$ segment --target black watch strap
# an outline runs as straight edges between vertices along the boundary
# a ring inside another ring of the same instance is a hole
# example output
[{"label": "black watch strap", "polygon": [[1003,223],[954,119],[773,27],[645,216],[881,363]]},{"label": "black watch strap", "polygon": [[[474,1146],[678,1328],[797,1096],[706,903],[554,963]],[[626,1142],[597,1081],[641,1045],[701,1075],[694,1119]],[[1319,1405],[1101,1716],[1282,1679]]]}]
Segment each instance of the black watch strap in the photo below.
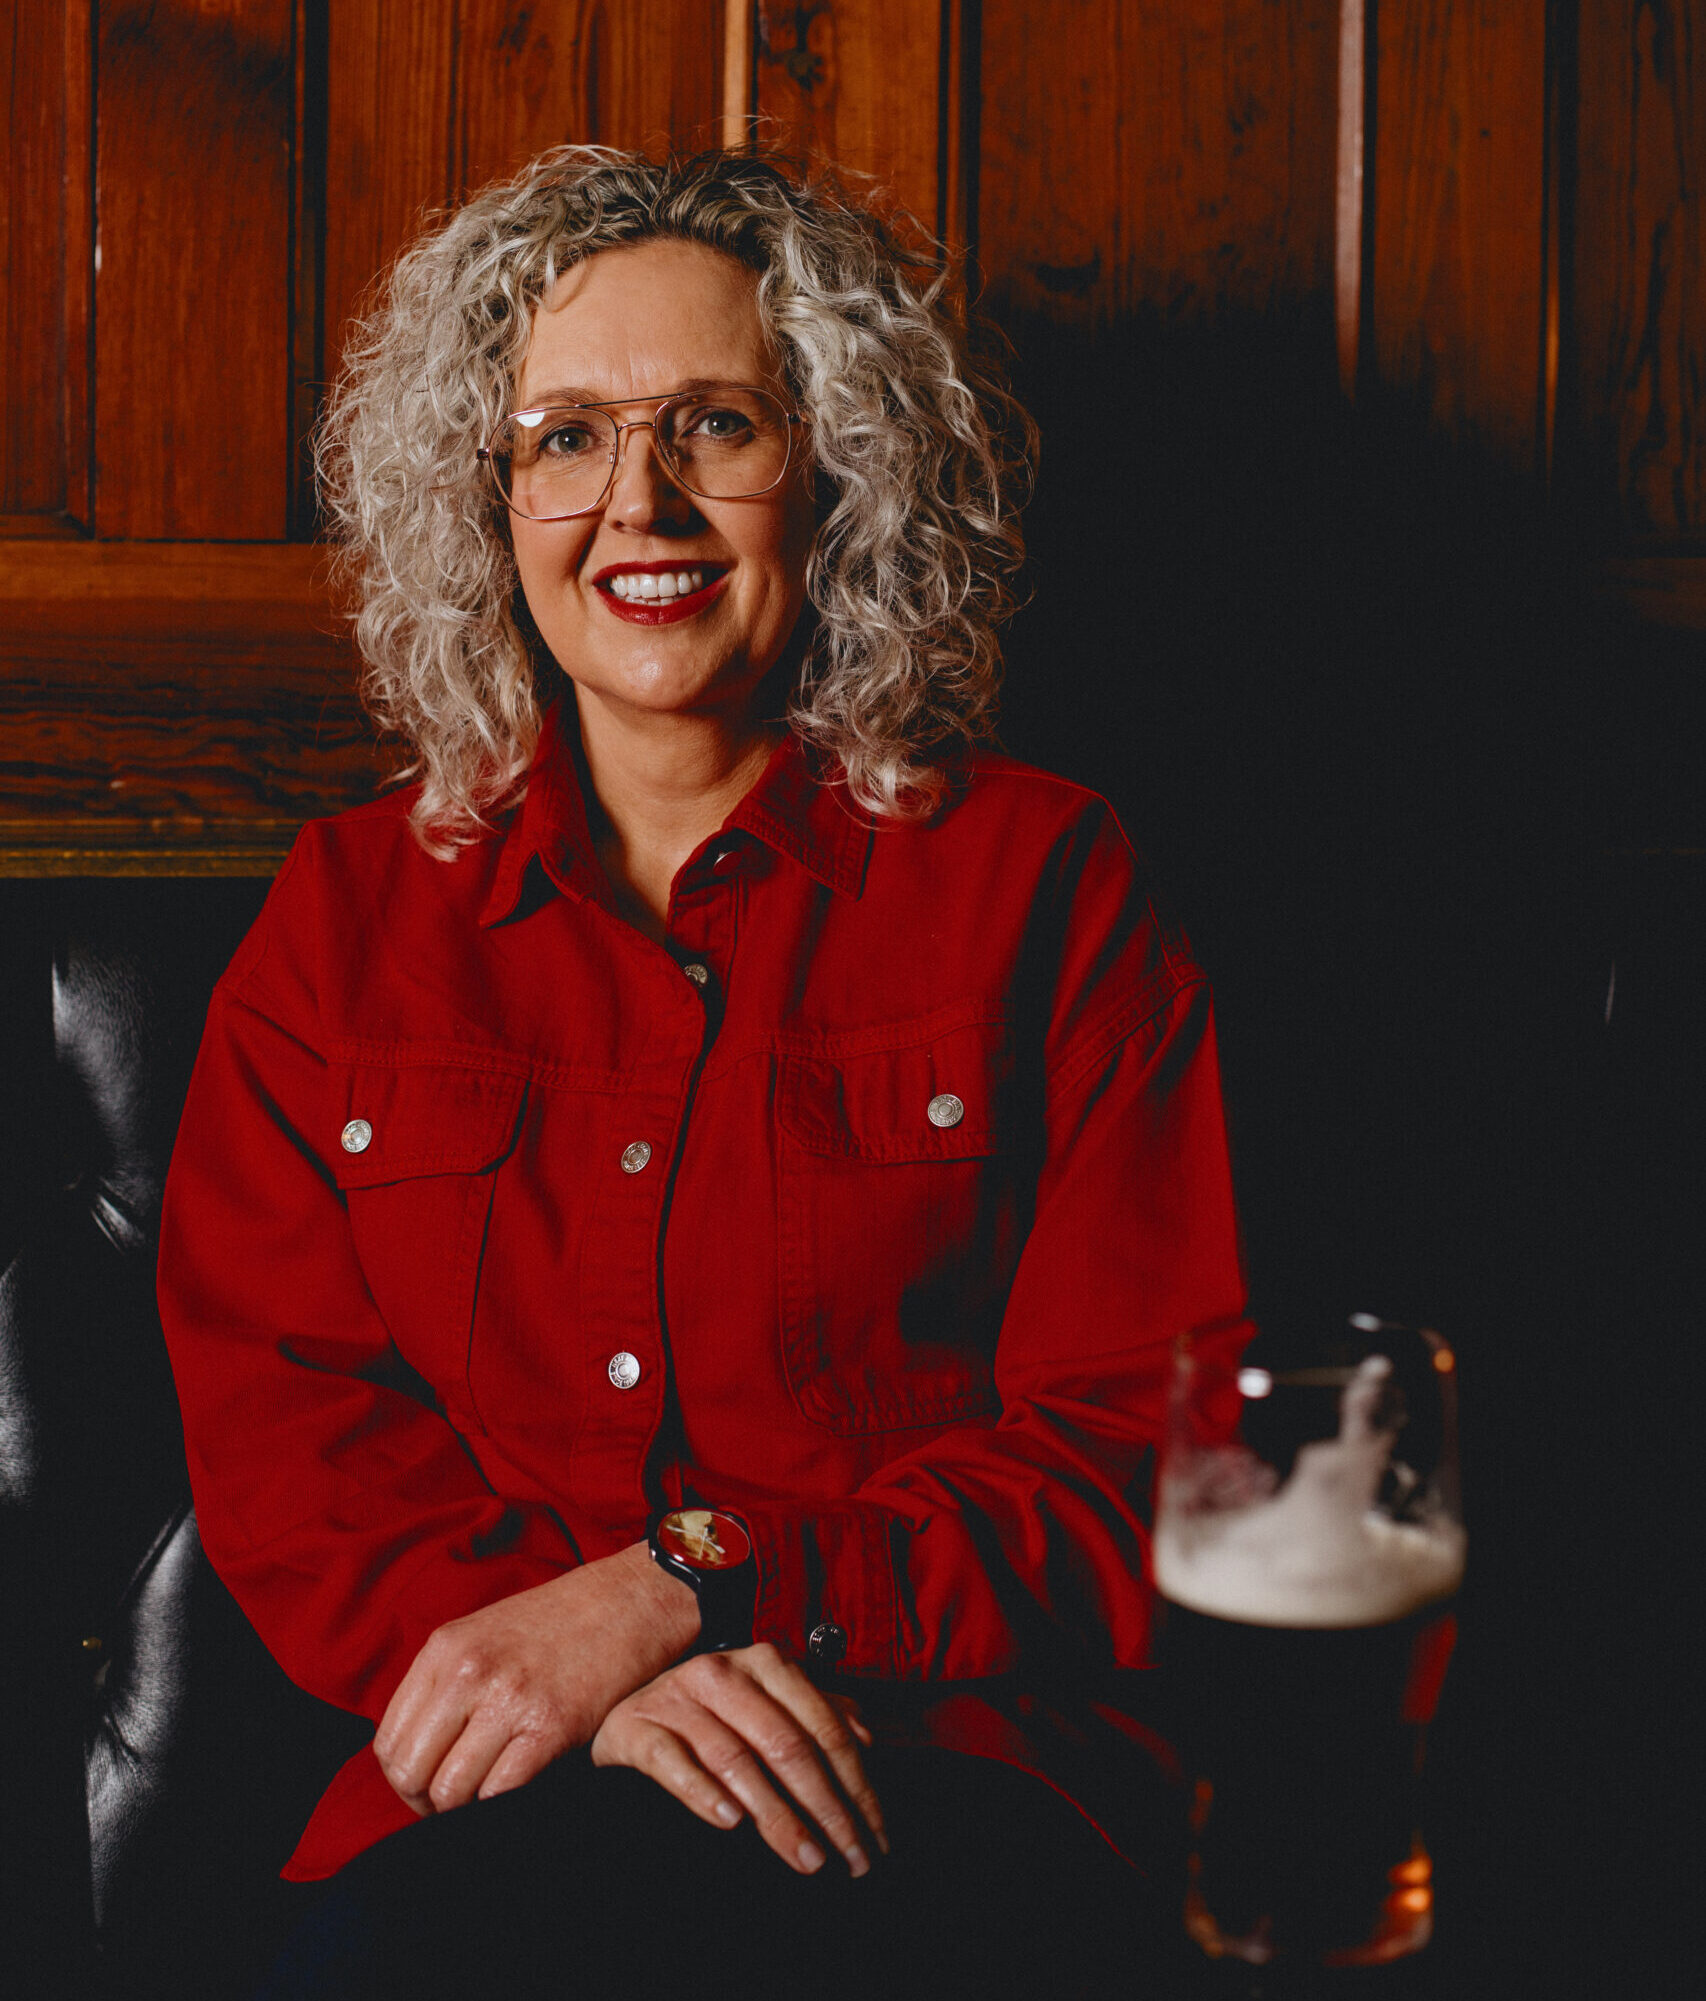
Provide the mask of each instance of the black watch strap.
[{"label": "black watch strap", "polygon": [[649,1523],[648,1540],[654,1562],[693,1588],[700,1603],[701,1629],[695,1652],[723,1651],[752,1644],[758,1570],[748,1527],[728,1511],[703,1508],[681,1508],[662,1512]]}]

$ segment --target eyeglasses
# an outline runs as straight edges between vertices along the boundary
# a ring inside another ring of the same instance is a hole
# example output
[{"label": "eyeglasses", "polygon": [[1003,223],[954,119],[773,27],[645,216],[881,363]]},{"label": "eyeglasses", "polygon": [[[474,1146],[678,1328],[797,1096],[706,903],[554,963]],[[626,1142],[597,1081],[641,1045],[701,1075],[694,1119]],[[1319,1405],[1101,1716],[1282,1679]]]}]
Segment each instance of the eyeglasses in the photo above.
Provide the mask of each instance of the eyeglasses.
[{"label": "eyeglasses", "polygon": [[[604,505],[614,483],[624,430],[651,428],[659,457],[673,480],[690,494],[707,499],[751,499],[774,489],[785,476],[792,454],[794,429],[802,422],[766,389],[721,385],[654,399],[643,397],[610,404],[552,406],[518,412],[501,420],[477,455],[487,466],[499,496],[512,511],[530,520],[560,520],[594,512]],[[619,422],[610,412],[650,403],[657,405],[650,422]]]}]

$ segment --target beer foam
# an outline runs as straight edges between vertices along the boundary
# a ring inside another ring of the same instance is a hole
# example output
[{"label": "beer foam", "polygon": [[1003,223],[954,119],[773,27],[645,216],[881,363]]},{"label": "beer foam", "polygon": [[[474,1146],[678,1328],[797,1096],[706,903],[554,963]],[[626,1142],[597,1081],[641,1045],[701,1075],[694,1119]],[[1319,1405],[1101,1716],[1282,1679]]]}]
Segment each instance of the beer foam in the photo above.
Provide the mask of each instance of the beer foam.
[{"label": "beer foam", "polygon": [[1440,1509],[1418,1521],[1395,1521],[1374,1506],[1395,1435],[1371,1421],[1390,1365],[1383,1356],[1364,1361],[1344,1393],[1338,1436],[1301,1447],[1290,1479],[1273,1492],[1271,1470],[1239,1445],[1198,1451],[1163,1475],[1154,1541],[1155,1581],[1163,1596],[1199,1613],[1252,1624],[1300,1627],[1352,1627],[1395,1620],[1454,1591],[1462,1578],[1465,1544],[1461,1527]]}]

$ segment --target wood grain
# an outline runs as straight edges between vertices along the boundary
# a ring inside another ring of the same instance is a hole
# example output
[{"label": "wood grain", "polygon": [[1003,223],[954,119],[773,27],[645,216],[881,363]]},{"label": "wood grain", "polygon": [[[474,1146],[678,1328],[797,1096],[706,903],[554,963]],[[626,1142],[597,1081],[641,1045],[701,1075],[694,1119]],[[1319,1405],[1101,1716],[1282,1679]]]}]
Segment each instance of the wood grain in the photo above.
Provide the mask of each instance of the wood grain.
[{"label": "wood grain", "polygon": [[933,234],[943,228],[941,154],[943,115],[943,12],[936,0],[805,0],[805,4],[758,0],[754,55],[758,136],[789,151],[815,153],[858,174],[869,175]]},{"label": "wood grain", "polygon": [[586,50],[588,15],[603,12],[578,0],[547,10],[521,0],[464,0],[460,45],[456,179],[464,192],[506,175],[550,145],[589,138],[584,59],[589,52],[602,62],[598,46],[604,25],[600,18],[591,22],[591,51]]},{"label": "wood grain", "polygon": [[345,627],[327,597],[325,551],[289,544],[36,543],[0,546],[0,743],[0,874],[271,872],[303,820],[368,799],[393,760],[379,751],[354,694],[355,660]]},{"label": "wood grain", "polygon": [[744,149],[749,141],[754,108],[753,41],[753,0],[723,0],[724,30],[722,62],[721,119],[718,143],[729,151]]},{"label": "wood grain", "polygon": [[0,513],[9,519],[2,533],[52,532],[86,517],[88,504],[87,359],[89,280],[93,246],[89,205],[89,0],[44,0],[11,10],[11,32],[0,44],[0,100],[8,109],[6,139],[0,146],[5,198],[0,201],[0,318],[4,321],[7,391],[0,415]]},{"label": "wood grain", "polygon": [[695,150],[717,143],[724,44],[721,10],[698,0],[654,0],[643,8],[580,0],[547,10],[520,0],[464,0],[458,54],[458,182],[466,191],[513,173],[542,150],[564,142],[599,143],[648,151]]},{"label": "wood grain", "polygon": [[327,199],[326,168],[327,24],[325,7],[316,0],[293,0],[292,80],[293,112],[291,175],[291,275],[289,339],[291,464],[288,512],[289,532],[294,539],[311,540],[319,524],[313,472],[312,440],[327,374],[323,306]]},{"label": "wood grain", "polygon": [[1429,5],[1378,7],[1373,177],[1372,356],[1376,385],[1421,416],[1438,437],[1525,471],[1536,466],[1542,376],[1545,35],[1545,0],[1431,0]]},{"label": "wood grain", "polygon": [[584,137],[597,142],[655,152],[703,150],[719,143],[725,37],[722,7],[707,0],[651,0],[639,8],[616,0],[601,0],[588,9],[588,122]]},{"label": "wood grain", "polygon": [[1337,0],[1073,0],[1040,13],[1016,0],[989,0],[982,10],[981,135],[978,163],[978,248],[990,298],[1005,311],[1092,328],[1129,315],[1154,316],[1171,325],[1205,325],[1222,315],[1314,314],[1331,342],[1336,158],[1335,115],[1339,17]]},{"label": "wood grain", "polygon": [[288,354],[292,0],[119,0],[100,14],[98,134],[100,243],[97,289],[96,522],[101,535],[130,537],[271,538],[285,534],[289,495]]},{"label": "wood grain", "polygon": [[305,544],[68,542],[21,540],[0,546],[0,602],[16,606],[33,602],[61,608],[85,600],[126,599],[156,603],[164,616],[191,617],[197,605],[238,600],[278,607],[278,616],[294,618],[304,628],[334,632],[342,628],[327,595],[328,551]]},{"label": "wood grain", "polygon": [[1573,249],[1573,468],[1606,532],[1623,540],[1706,542],[1706,23],[1690,0],[1580,0],[1575,227]]},{"label": "wood grain", "polygon": [[1360,369],[1360,346],[1364,296],[1362,280],[1365,176],[1368,0],[1340,0],[1336,131],[1335,260],[1335,335],[1340,389],[1347,398],[1354,398]]},{"label": "wood grain", "polygon": [[336,375],[348,321],[371,298],[377,279],[431,211],[443,208],[453,189],[452,145],[457,8],[453,0],[340,0],[330,9],[327,54],[326,172],[327,196],[322,304],[324,357],[328,376]]},{"label": "wood grain", "polygon": [[1706,633],[1706,555],[1649,555],[1609,557],[1596,566],[1595,582],[1598,596],[1623,608],[1640,626]]}]

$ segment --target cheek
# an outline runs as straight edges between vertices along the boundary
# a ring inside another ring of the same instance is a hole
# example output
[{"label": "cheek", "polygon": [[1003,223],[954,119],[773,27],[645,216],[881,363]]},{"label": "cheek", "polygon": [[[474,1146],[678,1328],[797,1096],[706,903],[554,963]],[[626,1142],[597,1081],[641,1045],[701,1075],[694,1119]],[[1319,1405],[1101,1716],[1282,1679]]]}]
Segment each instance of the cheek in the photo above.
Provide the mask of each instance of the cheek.
[{"label": "cheek", "polygon": [[572,609],[575,598],[573,579],[580,546],[586,541],[586,535],[563,535],[562,524],[538,524],[518,520],[513,527],[513,548],[518,576],[527,605],[541,631]]},{"label": "cheek", "polygon": [[802,485],[794,490],[780,520],[776,524],[772,548],[782,595],[796,609],[805,602],[805,572],[818,525],[809,494]]}]

